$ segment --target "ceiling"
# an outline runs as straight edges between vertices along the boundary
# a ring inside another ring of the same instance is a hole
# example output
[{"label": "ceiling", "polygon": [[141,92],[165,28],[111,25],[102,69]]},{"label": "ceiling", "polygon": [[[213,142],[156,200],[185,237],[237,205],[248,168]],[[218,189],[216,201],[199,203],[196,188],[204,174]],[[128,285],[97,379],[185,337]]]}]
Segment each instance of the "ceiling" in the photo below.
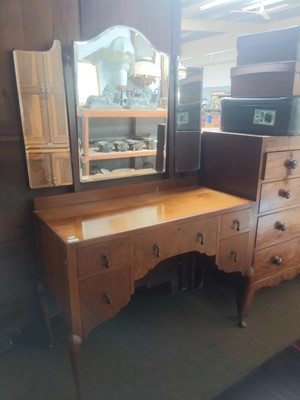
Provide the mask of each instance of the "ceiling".
[{"label": "ceiling", "polygon": [[[300,25],[300,0],[200,0],[181,0],[182,4],[181,39],[182,39],[181,52],[181,58],[187,66],[205,66],[235,62],[236,56],[236,38],[240,35],[283,28],[291,26]],[[204,8],[210,3],[217,4],[206,9]]]}]

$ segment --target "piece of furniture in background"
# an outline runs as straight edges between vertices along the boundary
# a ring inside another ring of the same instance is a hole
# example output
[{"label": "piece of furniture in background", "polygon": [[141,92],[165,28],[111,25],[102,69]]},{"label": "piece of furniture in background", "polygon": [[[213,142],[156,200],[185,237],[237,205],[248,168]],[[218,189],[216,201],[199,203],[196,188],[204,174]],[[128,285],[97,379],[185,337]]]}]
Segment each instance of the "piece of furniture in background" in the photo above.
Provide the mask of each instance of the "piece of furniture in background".
[{"label": "piece of furniture in background", "polygon": [[[71,359],[77,388],[78,399],[82,399],[79,356],[82,340],[86,338],[92,328],[115,315],[120,309],[128,303],[135,289],[135,282],[140,280],[160,262],[174,256],[192,252],[196,252],[215,257],[215,261],[219,268],[226,272],[238,272],[244,277],[249,271],[252,248],[252,202],[235,196],[200,187],[196,184],[190,179],[183,187],[179,180],[166,182],[129,186],[125,188],[106,189],[36,199],[34,217],[39,264],[42,282],[47,292],[52,295],[69,323]],[[50,329],[49,316],[45,313],[51,343],[52,337]],[[43,308],[46,308],[42,290],[40,290]]]},{"label": "piece of furniture in background", "polygon": [[300,136],[282,136],[278,137],[251,135],[213,131],[207,131],[203,133],[202,183],[206,186],[229,193],[239,195],[256,201],[256,223],[255,244],[251,269],[247,278],[248,282],[241,317],[243,325],[256,292],[263,287],[277,285],[284,280],[293,278],[300,273],[300,231],[299,214],[300,184]]},{"label": "piece of furniture in background", "polygon": [[72,173],[67,113],[61,50],[61,45],[59,41],[55,40],[51,49],[45,52],[13,50],[18,91],[23,132],[26,154],[30,188],[38,188],[55,186],[72,185]]},{"label": "piece of furniture in background", "polygon": [[82,131],[82,144],[80,152],[80,156],[82,164],[82,175],[88,177],[90,174],[90,166],[93,161],[115,160],[123,158],[152,157],[157,155],[157,149],[148,149],[144,148],[139,150],[129,151],[131,150],[123,151],[99,152],[98,145],[91,146],[90,141],[90,119],[98,119],[101,125],[101,118],[111,118],[112,120],[122,118],[128,118],[131,122],[131,136],[133,137],[137,136],[136,127],[137,120],[141,118],[150,118],[157,119],[162,123],[166,121],[167,113],[166,109],[152,109],[147,110],[129,109],[79,109],[77,113]]}]

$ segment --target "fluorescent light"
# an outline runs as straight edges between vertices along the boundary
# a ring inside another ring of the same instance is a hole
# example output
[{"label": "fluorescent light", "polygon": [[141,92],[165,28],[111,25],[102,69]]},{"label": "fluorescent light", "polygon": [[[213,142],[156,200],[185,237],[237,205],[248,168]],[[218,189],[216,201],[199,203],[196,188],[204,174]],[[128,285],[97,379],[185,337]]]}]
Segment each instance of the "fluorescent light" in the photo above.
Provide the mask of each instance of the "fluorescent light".
[{"label": "fluorescent light", "polygon": [[228,3],[232,2],[232,0],[214,0],[216,1],[212,1],[202,6],[200,6],[200,11],[203,11],[208,9],[211,8]]},{"label": "fluorescent light", "polygon": [[259,1],[252,5],[245,7],[242,8],[243,11],[249,11],[253,10],[258,9],[261,7],[263,7],[271,5],[284,1],[285,0],[264,0],[259,2]]}]

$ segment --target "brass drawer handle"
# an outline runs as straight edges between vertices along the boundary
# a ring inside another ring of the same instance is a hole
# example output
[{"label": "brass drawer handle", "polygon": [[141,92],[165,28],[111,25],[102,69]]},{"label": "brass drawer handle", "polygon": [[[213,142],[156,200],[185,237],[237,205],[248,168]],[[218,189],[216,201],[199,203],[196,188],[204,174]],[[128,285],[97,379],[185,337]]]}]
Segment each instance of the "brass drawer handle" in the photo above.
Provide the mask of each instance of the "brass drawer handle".
[{"label": "brass drawer handle", "polygon": [[237,252],[234,250],[231,251],[231,256],[233,256],[233,261],[236,262],[237,262]]},{"label": "brass drawer handle", "polygon": [[287,168],[290,169],[296,169],[298,165],[298,161],[296,160],[289,160],[287,163]]},{"label": "brass drawer handle", "polygon": [[291,198],[292,193],[291,190],[281,190],[279,193],[280,196],[287,199]]},{"label": "brass drawer handle", "polygon": [[282,223],[278,221],[277,223],[276,221],[275,228],[283,232],[284,231],[287,229],[287,225],[284,223]]},{"label": "brass drawer handle", "polygon": [[158,259],[160,256],[160,245],[158,243],[154,243],[153,246],[153,250],[155,254],[155,255]]},{"label": "brass drawer handle", "polygon": [[236,231],[240,231],[240,221],[238,219],[234,219],[233,224],[236,228]]},{"label": "brass drawer handle", "polygon": [[275,256],[272,261],[272,263],[276,265],[280,265],[282,263],[283,259],[279,256]]},{"label": "brass drawer handle", "polygon": [[111,296],[109,292],[104,292],[103,296],[106,303],[108,304],[112,304],[112,301]]},{"label": "brass drawer handle", "polygon": [[200,244],[203,245],[204,245],[204,234],[202,232],[198,232],[197,234],[197,238],[200,239]]},{"label": "brass drawer handle", "polygon": [[110,260],[108,255],[104,254],[103,253],[102,258],[103,265],[105,268],[109,268],[110,266]]}]

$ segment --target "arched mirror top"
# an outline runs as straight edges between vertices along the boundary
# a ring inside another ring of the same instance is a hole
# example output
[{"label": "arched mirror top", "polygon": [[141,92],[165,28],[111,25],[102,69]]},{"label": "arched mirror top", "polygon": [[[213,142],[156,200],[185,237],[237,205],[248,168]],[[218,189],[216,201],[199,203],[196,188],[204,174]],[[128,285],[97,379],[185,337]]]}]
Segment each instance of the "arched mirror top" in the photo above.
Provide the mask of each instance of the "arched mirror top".
[{"label": "arched mirror top", "polygon": [[163,172],[165,168],[166,129],[168,102],[169,79],[169,56],[155,48],[144,35],[132,27],[122,26],[113,26],[91,40],[83,42],[74,42],[76,81],[76,102],[78,121],[80,168],[81,182],[133,176]]}]

